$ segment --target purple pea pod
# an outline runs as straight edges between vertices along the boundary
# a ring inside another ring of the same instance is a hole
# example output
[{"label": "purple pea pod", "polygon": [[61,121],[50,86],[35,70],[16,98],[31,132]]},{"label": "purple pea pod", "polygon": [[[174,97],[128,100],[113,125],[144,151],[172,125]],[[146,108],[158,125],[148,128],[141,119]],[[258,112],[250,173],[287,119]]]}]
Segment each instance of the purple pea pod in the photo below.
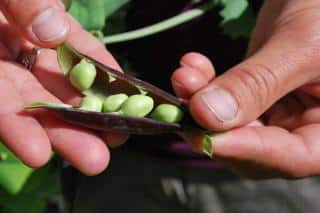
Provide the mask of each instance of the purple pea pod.
[{"label": "purple pea pod", "polygon": [[181,136],[188,135],[193,132],[204,132],[203,140],[207,140],[211,133],[198,126],[193,120],[188,112],[186,105],[183,101],[155,86],[125,73],[123,73],[97,61],[89,56],[83,54],[66,44],[62,44],[57,50],[58,60],[61,70],[67,75],[74,66],[79,63],[83,58],[95,65],[97,72],[93,85],[88,89],[81,92],[85,95],[94,95],[103,98],[113,94],[124,93],[131,95],[139,93],[146,94],[154,99],[156,105],[164,103],[171,104],[179,107],[184,113],[184,117],[182,121],[178,123],[171,123],[158,121],[147,117],[139,118],[128,117],[120,114],[112,113],[96,112],[84,110],[78,107],[74,107],[70,105],[62,104],[38,102],[32,103],[27,106],[28,109],[39,108],[43,108],[54,112],[62,119],[68,122],[95,130],[104,131],[104,130],[143,135],[147,135],[167,133],[175,133]]}]

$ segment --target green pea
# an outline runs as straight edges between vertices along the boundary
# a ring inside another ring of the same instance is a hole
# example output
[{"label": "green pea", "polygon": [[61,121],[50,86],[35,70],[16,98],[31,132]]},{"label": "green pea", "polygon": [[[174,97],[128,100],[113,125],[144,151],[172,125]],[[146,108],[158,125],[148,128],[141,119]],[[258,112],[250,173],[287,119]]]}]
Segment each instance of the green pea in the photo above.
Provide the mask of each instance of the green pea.
[{"label": "green pea", "polygon": [[91,111],[101,112],[102,108],[102,100],[99,98],[95,96],[90,95],[83,98],[80,104],[80,109]]},{"label": "green pea", "polygon": [[79,63],[72,68],[69,78],[72,85],[81,91],[83,91],[88,89],[91,87],[95,80],[96,74],[96,69],[94,65],[92,63],[85,59],[82,59]]},{"label": "green pea", "polygon": [[153,119],[164,122],[177,123],[181,121],[183,117],[183,113],[181,109],[178,107],[174,105],[170,104],[159,104],[153,112],[152,111],[151,118]]},{"label": "green pea", "polygon": [[142,95],[132,95],[125,101],[121,107],[121,112],[122,110],[123,115],[130,117],[136,117],[140,118],[144,117],[149,114],[152,110],[154,105],[154,102],[152,98],[148,96]]},{"label": "green pea", "polygon": [[125,94],[121,93],[122,94],[118,94],[109,96],[104,100],[103,105],[103,112],[116,112],[120,110],[121,106],[128,98],[129,97]]}]

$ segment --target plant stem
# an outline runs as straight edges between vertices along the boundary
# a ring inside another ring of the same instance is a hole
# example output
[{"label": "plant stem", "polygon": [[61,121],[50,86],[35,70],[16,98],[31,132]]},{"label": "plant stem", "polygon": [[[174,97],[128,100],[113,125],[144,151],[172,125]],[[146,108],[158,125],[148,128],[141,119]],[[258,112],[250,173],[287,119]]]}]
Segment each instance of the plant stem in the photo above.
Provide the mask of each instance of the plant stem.
[{"label": "plant stem", "polygon": [[109,36],[104,37],[102,40],[104,44],[110,44],[123,42],[141,38],[149,36],[172,28],[192,20],[193,19],[201,16],[204,14],[213,7],[213,4],[207,3],[209,4],[204,5],[201,7],[195,8],[168,19],[152,25],[139,29],[127,32]]}]

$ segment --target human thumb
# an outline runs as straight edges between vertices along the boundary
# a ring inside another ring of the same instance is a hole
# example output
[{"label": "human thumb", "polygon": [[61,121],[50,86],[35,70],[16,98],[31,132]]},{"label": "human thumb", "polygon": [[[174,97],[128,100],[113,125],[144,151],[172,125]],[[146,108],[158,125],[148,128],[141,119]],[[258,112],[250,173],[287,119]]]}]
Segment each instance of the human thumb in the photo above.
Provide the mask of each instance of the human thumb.
[{"label": "human thumb", "polygon": [[318,76],[319,76],[318,68],[320,68],[319,58],[319,54],[316,50],[319,45],[315,45],[309,42],[300,41],[284,32],[274,36],[260,49],[253,55],[240,64],[232,68],[222,75],[218,77],[208,84],[209,85],[196,93],[190,100],[190,111],[197,122],[206,128],[214,130],[224,130],[245,125],[256,119],[278,100],[286,94]]},{"label": "human thumb", "polygon": [[63,5],[59,0],[0,0],[0,8],[1,10],[12,25],[16,27],[21,33],[26,38],[33,43],[43,47],[52,47],[64,41],[66,38],[70,28],[66,13],[64,12]]}]

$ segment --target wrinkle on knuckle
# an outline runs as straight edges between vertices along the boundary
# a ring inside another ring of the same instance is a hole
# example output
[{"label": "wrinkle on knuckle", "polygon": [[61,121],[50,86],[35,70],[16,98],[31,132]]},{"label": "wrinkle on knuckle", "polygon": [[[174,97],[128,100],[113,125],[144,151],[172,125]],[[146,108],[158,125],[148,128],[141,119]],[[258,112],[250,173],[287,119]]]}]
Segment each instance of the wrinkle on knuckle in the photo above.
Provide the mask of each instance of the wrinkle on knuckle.
[{"label": "wrinkle on knuckle", "polygon": [[240,67],[234,70],[233,73],[235,77],[239,81],[243,88],[246,88],[246,94],[249,98],[253,99],[253,104],[258,105],[259,109],[266,107],[267,102],[274,93],[274,91],[278,88],[279,82],[277,75],[271,69],[264,65],[258,64],[248,64]]}]

